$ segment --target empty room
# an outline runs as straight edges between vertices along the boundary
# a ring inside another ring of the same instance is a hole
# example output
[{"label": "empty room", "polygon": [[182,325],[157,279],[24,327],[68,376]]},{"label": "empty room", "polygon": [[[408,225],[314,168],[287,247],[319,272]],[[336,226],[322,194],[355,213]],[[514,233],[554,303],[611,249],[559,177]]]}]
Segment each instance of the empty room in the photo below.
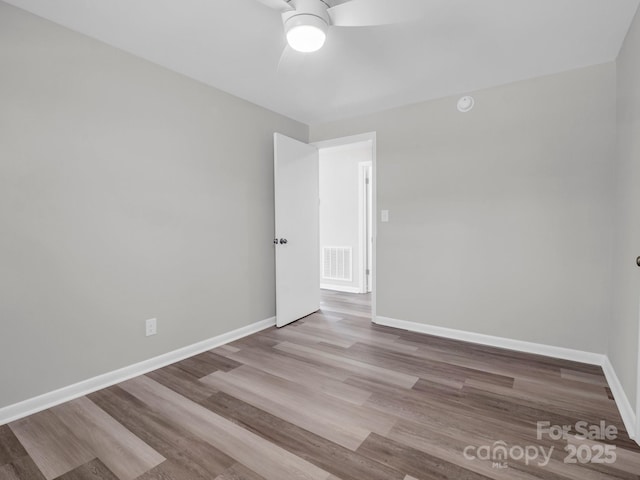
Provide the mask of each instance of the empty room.
[{"label": "empty room", "polygon": [[640,0],[0,0],[0,480],[640,480]]}]

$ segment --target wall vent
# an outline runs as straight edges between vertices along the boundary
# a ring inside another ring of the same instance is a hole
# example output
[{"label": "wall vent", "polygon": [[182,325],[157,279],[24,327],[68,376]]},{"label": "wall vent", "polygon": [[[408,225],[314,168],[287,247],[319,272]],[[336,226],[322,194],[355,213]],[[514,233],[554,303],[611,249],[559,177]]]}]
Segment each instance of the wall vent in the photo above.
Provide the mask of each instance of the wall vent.
[{"label": "wall vent", "polygon": [[322,275],[323,279],[329,280],[352,281],[352,247],[323,247],[323,264]]}]

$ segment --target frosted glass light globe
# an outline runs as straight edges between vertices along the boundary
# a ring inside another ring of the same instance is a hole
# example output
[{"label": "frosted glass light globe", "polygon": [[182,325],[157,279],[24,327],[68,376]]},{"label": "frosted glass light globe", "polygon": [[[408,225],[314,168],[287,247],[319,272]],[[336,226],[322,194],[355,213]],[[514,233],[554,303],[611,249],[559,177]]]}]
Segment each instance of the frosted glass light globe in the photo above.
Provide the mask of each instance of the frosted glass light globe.
[{"label": "frosted glass light globe", "polygon": [[288,20],[285,26],[287,42],[295,51],[306,53],[314,52],[322,48],[326,40],[327,23],[322,19],[314,15],[302,14],[304,15],[297,15]]}]

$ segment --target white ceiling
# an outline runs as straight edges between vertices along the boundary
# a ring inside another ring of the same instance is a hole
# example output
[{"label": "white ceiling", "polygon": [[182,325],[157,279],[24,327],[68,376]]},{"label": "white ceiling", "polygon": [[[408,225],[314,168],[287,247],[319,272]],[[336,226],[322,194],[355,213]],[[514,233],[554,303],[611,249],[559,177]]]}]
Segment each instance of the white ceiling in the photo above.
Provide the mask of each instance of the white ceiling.
[{"label": "white ceiling", "polygon": [[[325,48],[313,54],[288,53],[278,68],[285,41],[280,14],[253,0],[5,0],[11,4],[178,72],[308,124],[315,124],[412,103],[615,60],[640,0],[424,0],[425,15],[408,24],[381,27],[331,28]],[[400,4],[401,0],[388,0]]]}]

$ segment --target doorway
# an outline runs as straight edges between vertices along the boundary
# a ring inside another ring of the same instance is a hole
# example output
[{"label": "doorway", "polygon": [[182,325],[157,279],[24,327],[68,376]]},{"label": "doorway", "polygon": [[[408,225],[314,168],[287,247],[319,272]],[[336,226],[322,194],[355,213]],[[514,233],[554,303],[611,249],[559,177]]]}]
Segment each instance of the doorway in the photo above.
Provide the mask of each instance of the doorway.
[{"label": "doorway", "polygon": [[[376,142],[375,132],[310,144],[276,133],[274,137],[274,169],[275,235],[273,241],[275,251],[276,325],[282,327],[320,310],[321,276],[334,286],[340,284],[345,288],[355,279],[360,281],[358,289],[335,292],[344,295],[358,295],[370,305],[368,317],[375,321],[376,307]],[[319,192],[319,151],[338,147],[361,148],[365,146],[367,153],[355,165],[355,187],[350,193],[355,195],[355,225],[357,240],[328,242],[321,249],[319,226],[320,197]]]},{"label": "doorway", "polygon": [[321,299],[345,301],[360,308],[366,308],[372,317],[375,309],[375,134],[371,133],[315,143],[319,151],[319,229],[320,233],[319,256]]}]

